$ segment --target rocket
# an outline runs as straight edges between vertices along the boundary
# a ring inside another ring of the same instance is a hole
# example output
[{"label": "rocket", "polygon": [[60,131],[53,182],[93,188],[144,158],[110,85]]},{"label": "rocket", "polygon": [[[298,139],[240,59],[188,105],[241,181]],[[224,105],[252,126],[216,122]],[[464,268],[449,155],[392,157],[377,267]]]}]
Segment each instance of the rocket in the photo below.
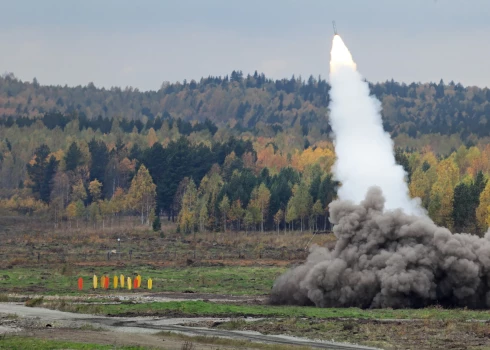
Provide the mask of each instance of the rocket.
[{"label": "rocket", "polygon": [[336,26],[335,21],[332,21],[334,33],[334,35],[338,35]]}]

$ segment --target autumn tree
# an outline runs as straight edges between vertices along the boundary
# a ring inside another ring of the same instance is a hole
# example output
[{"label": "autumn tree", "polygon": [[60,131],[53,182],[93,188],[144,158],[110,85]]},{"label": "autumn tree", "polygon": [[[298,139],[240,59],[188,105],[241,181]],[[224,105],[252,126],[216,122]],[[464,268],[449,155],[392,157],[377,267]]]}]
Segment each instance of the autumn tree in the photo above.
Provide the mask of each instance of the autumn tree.
[{"label": "autumn tree", "polygon": [[72,187],[71,196],[71,200],[74,202],[79,201],[77,200],[85,201],[87,197],[87,192],[84,184],[82,180],[80,178]]},{"label": "autumn tree", "polygon": [[101,198],[102,190],[102,183],[96,179],[90,182],[88,187],[91,198],[91,200],[96,202]]},{"label": "autumn tree", "polygon": [[228,216],[230,220],[236,222],[236,231],[240,230],[240,223],[244,214],[244,210],[241,203],[240,199],[236,199],[232,204],[230,208]]},{"label": "autumn tree", "polygon": [[487,230],[490,225],[490,181],[487,181],[484,189],[481,193],[479,199],[479,204],[476,210],[476,219],[481,232]]},{"label": "autumn tree", "polygon": [[[289,217],[292,221],[296,218],[293,216],[299,217],[300,221],[300,228],[303,232],[304,224],[304,219],[309,215],[312,205],[312,198],[309,192],[308,186],[305,182],[301,182],[299,185],[295,185],[293,189],[293,195],[290,200],[288,204],[288,211],[292,211]],[[296,215],[292,216],[293,212]]]},{"label": "autumn tree", "polygon": [[284,217],[284,213],[281,208],[280,208],[274,216],[274,222],[276,226],[277,232],[278,234],[279,232],[280,225]]},{"label": "autumn tree", "polygon": [[227,195],[225,195],[221,201],[219,205],[219,208],[222,216],[223,224],[223,231],[226,232],[226,224],[230,207],[230,202]]},{"label": "autumn tree", "polygon": [[203,200],[200,204],[200,207],[198,215],[199,229],[200,232],[204,232],[209,221],[209,215],[207,207],[207,200]]},{"label": "autumn tree", "polygon": [[317,230],[318,228],[318,217],[324,214],[324,209],[320,200],[318,199],[313,206],[312,209],[311,213],[313,218],[315,219],[313,221],[314,225],[314,230]]},{"label": "autumn tree", "polygon": [[178,220],[180,231],[184,233],[191,233],[195,232],[195,227],[197,216],[197,190],[194,182],[191,178],[185,189],[183,194],[182,199],[181,209],[178,216]]},{"label": "autumn tree", "polygon": [[258,209],[260,216],[261,232],[264,232],[264,222],[267,218],[271,195],[269,190],[264,183],[261,183],[259,187],[255,188],[252,192],[252,196],[251,201],[249,205]]},{"label": "autumn tree", "polygon": [[133,179],[128,194],[129,207],[139,213],[141,220],[141,224],[145,223],[149,226],[154,213],[155,205],[156,187],[148,170],[144,165],[141,165],[136,175]]},{"label": "autumn tree", "polygon": [[447,227],[451,229],[453,228],[453,214],[454,188],[459,179],[459,170],[451,157],[440,162],[437,167],[437,179],[431,189],[431,198],[429,206],[429,214],[436,224]]}]

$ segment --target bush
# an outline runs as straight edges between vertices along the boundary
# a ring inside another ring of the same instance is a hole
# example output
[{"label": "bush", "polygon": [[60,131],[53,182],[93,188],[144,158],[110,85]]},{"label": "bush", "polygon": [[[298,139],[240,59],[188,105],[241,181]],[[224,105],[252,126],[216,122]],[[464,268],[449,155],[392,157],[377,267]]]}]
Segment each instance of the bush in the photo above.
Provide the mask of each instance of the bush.
[{"label": "bush", "polygon": [[36,298],[30,299],[25,302],[25,306],[30,307],[34,307],[38,306],[42,304],[44,300],[43,301],[43,297],[39,297],[41,298]]},{"label": "bush", "polygon": [[161,230],[161,224],[160,217],[158,216],[156,216],[154,220],[152,225],[153,229],[153,231],[155,231],[156,232]]}]

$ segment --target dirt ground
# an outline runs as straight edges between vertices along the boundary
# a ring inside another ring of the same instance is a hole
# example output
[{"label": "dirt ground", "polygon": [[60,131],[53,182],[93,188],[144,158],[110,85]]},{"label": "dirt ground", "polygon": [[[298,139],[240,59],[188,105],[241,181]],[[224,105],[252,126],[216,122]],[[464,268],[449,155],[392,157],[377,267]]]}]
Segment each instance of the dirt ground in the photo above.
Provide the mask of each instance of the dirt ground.
[{"label": "dirt ground", "polygon": [[214,348],[256,348],[278,350],[297,346],[305,348],[340,349],[373,349],[356,345],[335,343],[331,342],[281,336],[264,335],[259,332],[245,332],[234,330],[226,330],[215,328],[200,328],[184,326],[194,320],[198,322],[213,322],[221,324],[230,320],[225,318],[162,318],[140,317],[117,317],[97,316],[65,312],[25,306],[21,304],[3,303],[0,307],[0,327],[10,328],[12,334],[51,339],[117,345],[135,345],[171,349],[178,348],[183,349],[186,341],[192,341],[199,349],[209,349],[209,343]]}]

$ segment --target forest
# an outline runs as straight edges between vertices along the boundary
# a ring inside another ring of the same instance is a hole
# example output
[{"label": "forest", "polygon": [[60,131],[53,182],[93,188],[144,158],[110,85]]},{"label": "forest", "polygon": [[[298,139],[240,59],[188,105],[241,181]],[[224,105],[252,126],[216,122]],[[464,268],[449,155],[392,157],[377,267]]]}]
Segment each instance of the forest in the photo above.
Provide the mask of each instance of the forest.
[{"label": "forest", "polygon": [[[0,210],[43,217],[61,226],[107,228],[124,215],[138,216],[143,224],[159,229],[161,219],[176,221],[180,232],[232,230],[241,231],[329,230],[328,205],[335,197],[338,184],[332,177],[331,168],[336,158],[328,124],[329,84],[321,78],[272,80],[259,73],[245,76],[238,70],[228,76],[203,78],[198,82],[164,83],[160,90],[143,92],[130,88],[97,88],[92,84],[77,87],[43,86],[35,79],[31,82],[20,81],[12,73],[0,77]],[[406,171],[411,195],[420,198],[430,217],[437,223],[453,230],[483,234],[490,224],[490,147],[488,143],[490,108],[490,92],[485,88],[467,87],[451,82],[402,84],[389,81],[370,85],[371,91],[382,103],[383,125],[395,141],[395,159]]]}]

